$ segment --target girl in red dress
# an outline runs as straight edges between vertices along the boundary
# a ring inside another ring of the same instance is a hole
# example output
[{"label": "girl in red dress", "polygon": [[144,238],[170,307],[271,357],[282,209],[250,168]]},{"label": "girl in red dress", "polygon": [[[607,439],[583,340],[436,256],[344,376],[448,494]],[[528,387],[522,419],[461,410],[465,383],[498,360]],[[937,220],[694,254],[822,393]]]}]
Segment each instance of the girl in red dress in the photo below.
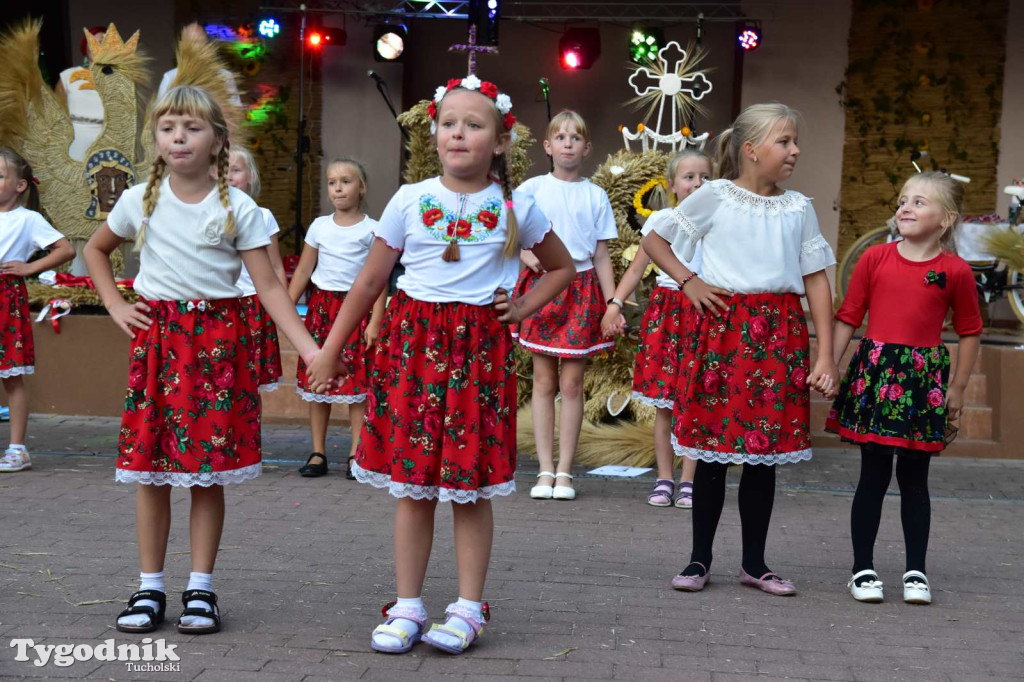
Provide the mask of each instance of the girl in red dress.
[{"label": "girl in red dress", "polygon": [[[768,569],[764,557],[775,492],[775,465],[811,459],[809,386],[829,394],[838,373],[829,352],[820,352],[811,370],[807,327],[800,299],[805,293],[822,349],[831,348],[832,299],[825,269],[836,262],[830,246],[822,236],[809,198],[778,186],[790,177],[798,157],[796,111],[778,103],[749,106],[717,140],[716,179],[704,184],[675,208],[648,221],[651,231],[642,240],[643,247],[664,272],[674,278],[693,305],[682,309],[683,342],[673,412],[673,443],[676,453],[696,460],[693,506],[693,548],[689,565],[671,581],[675,590],[699,591],[708,583],[714,537],[724,503],[727,465],[744,464],[738,499],[743,541],[740,582],[780,596],[795,594],[795,586]],[[703,246],[701,278],[684,266],[675,253],[691,259],[698,241]]]},{"label": "girl in red dress", "polygon": [[[185,85],[168,90],[155,104],[151,120],[158,154],[146,183],[127,189],[84,249],[85,260],[99,293],[114,322],[132,338],[127,391],[119,441],[116,481],[137,484],[136,521],[142,584],[116,622],[118,631],[151,632],[163,622],[166,605],[163,571],[171,519],[170,492],[172,486],[191,488],[191,574],[176,629],[183,634],[204,634],[220,631],[220,614],[211,579],[224,521],[224,485],[253,478],[261,474],[260,413],[256,373],[252,371],[251,341],[236,285],[243,259],[267,311],[303,357],[311,361],[318,351],[273,271],[265,248],[269,242],[261,210],[245,193],[228,185],[229,138],[222,108],[205,90]],[[115,285],[109,256],[124,240],[132,238],[140,255],[140,269],[133,285],[141,299],[133,305],[123,300]]]},{"label": "girl in red dress", "polygon": [[[28,416],[28,395],[22,376],[34,373],[35,354],[25,279],[74,259],[74,249],[68,240],[50,225],[40,213],[39,192],[31,167],[25,159],[8,147],[0,147],[0,293],[0,376],[10,404],[10,443],[0,459],[0,473],[9,473],[31,469],[31,460],[25,445]],[[39,249],[50,250],[46,256],[31,262],[29,258]]]},{"label": "girl in red dress", "polygon": [[[873,550],[895,457],[906,549],[906,572],[903,576],[904,600],[909,603],[929,604],[932,598],[924,567],[930,526],[930,503],[927,481],[930,459],[945,447],[945,431],[960,416],[967,384],[979,350],[982,325],[974,277],[968,263],[955,254],[954,232],[960,224],[964,190],[960,183],[943,173],[927,172],[913,177],[903,186],[895,219],[902,240],[869,248],[856,264],[847,295],[835,317],[833,356],[838,364],[865,315],[870,312],[867,331],[853,356],[825,427],[861,447],[861,472],[851,511],[851,533],[854,552],[853,574],[847,585],[857,601],[882,602],[883,585],[873,566]],[[940,336],[949,309],[958,338],[955,378],[949,383],[950,356]]]},{"label": "girl in red dress", "polygon": [[[258,376],[259,390],[269,392],[278,388],[282,372],[279,344],[275,325],[261,304],[251,277],[243,264],[236,286],[242,291],[240,299],[252,341],[252,361]],[[261,189],[260,174],[253,155],[247,148],[235,147],[230,151],[228,178],[229,185],[238,188],[254,199],[259,196]],[[270,241],[266,249],[276,276],[283,286],[288,286],[278,242],[279,226],[270,209],[260,207]]]},{"label": "girl in red dress", "polygon": [[[696,460],[684,456],[678,491],[673,480],[673,449],[670,437],[675,385],[679,370],[679,358],[682,336],[678,326],[682,307],[690,304],[672,277],[659,272],[656,286],[651,293],[651,299],[642,319],[639,332],[639,345],[634,366],[632,399],[656,408],[654,439],[658,477],[647,498],[648,504],[658,507],[674,506],[685,509],[692,508],[693,480]],[[711,158],[701,151],[691,147],[670,157],[666,171],[666,179],[676,200],[682,201],[711,177]],[[651,261],[641,246],[618,285],[602,321],[602,330],[607,335],[624,332],[624,319],[621,313],[624,299],[634,293]],[[692,259],[677,258],[691,271],[699,273],[701,256],[699,244]]]},{"label": "girl in red dress", "polygon": [[[305,324],[316,342],[321,345],[327,337],[348,292],[365,263],[374,239],[373,232],[378,223],[365,214],[367,175],[363,164],[351,158],[335,158],[326,168],[327,193],[335,209],[334,214],[318,217],[308,228],[300,260],[289,287],[289,294],[296,303],[312,280],[314,288],[308,302]],[[354,370],[343,380],[320,394],[310,390],[306,374],[306,364],[300,360],[297,365],[297,392],[310,406],[310,426],[313,449],[306,463],[298,470],[302,477],[319,477],[327,474],[326,439],[333,404],[347,405],[351,431],[351,446],[346,467],[346,476],[352,480],[351,466],[361,433],[374,346],[379,332],[387,294],[385,289],[376,301],[371,312],[347,340],[341,354]]]},{"label": "girl in red dress", "polygon": [[[619,237],[610,201],[603,189],[581,176],[581,168],[592,147],[584,118],[574,111],[561,111],[548,125],[543,147],[554,163],[552,173],[528,179],[517,190],[532,198],[552,223],[555,232],[569,250],[577,273],[568,289],[513,329],[513,335],[533,357],[532,412],[536,449],[540,467],[537,483],[530,491],[531,499],[575,500],[571,469],[583,422],[584,400],[583,381],[588,359],[609,351],[615,342],[602,334],[600,322],[615,289],[614,273],[606,241]],[[522,296],[537,283],[543,270],[536,257],[527,249],[520,255],[525,266],[516,286],[516,296]],[[560,396],[559,423],[559,459],[554,460],[555,396]]]},{"label": "girl in red dress", "polygon": [[[482,600],[493,535],[492,497],[513,493],[516,458],[516,384],[512,338],[507,327],[538,309],[572,281],[572,259],[532,200],[510,187],[506,154],[514,121],[509,97],[473,75],[440,86],[428,108],[436,126],[436,143],[443,170],[442,176],[401,187],[382,214],[368,260],[351,288],[317,360],[308,367],[311,387],[318,392],[339,374],[352,371],[336,361],[343,346],[387,285],[389,274],[399,257],[406,271],[397,279],[398,292],[389,302],[375,354],[363,431],[353,468],[357,480],[385,489],[398,499],[393,529],[398,602],[387,610],[386,621],[372,632],[372,648],[381,652],[404,653],[421,639],[446,652],[460,654],[478,637],[488,616]],[[446,609],[446,622],[423,634],[427,615],[420,600],[433,539],[435,509],[439,500],[452,502],[460,598]],[[516,282],[519,249],[532,249],[546,272],[529,293],[510,303],[507,293]]]}]

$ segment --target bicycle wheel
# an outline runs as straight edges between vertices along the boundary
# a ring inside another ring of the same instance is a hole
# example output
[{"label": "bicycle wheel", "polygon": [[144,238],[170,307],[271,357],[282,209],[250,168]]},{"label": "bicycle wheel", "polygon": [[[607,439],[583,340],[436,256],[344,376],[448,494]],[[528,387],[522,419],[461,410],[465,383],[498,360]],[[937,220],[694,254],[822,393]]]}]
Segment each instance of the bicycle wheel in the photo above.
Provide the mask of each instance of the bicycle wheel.
[{"label": "bicycle wheel", "polygon": [[1020,322],[1024,325],[1024,287],[1024,273],[1011,269],[1007,274],[1007,285],[1008,287],[1006,292],[1009,303],[1012,310]]},{"label": "bicycle wheel", "polygon": [[890,240],[891,236],[890,228],[886,225],[867,232],[856,240],[841,260],[837,270],[837,298],[841,300],[846,292],[856,264],[865,251],[872,246],[885,243]]}]

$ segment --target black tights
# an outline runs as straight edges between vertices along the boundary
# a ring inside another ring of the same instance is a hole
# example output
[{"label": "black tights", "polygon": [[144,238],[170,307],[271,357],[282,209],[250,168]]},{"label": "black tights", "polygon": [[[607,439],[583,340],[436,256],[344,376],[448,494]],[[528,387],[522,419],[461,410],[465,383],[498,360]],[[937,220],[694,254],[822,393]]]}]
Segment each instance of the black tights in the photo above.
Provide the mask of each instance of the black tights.
[{"label": "black tights", "polygon": [[901,495],[901,516],[906,547],[906,571],[916,570],[924,573],[930,525],[930,501],[927,483],[930,455],[872,443],[861,444],[862,462],[861,472],[851,511],[851,534],[854,552],[853,573],[873,568],[873,550],[880,523],[883,501],[892,476],[893,458],[897,454],[896,475]]},{"label": "black tights", "polygon": [[[775,466],[744,464],[739,489],[738,498],[742,537],[742,567],[749,574],[758,578],[770,571],[765,564],[765,545],[773,507],[775,488]],[[693,513],[693,546],[690,564],[683,573],[689,575],[700,575],[705,572],[693,563],[698,562],[709,569],[711,564],[713,542],[724,504],[726,483],[727,464],[698,461],[694,477]]]}]

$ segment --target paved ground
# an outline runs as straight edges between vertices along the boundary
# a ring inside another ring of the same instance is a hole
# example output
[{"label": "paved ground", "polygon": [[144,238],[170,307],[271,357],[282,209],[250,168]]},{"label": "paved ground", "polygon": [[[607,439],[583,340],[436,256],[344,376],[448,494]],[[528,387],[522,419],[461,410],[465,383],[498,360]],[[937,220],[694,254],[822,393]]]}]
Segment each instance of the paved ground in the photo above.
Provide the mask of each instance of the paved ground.
[{"label": "paved ground", "polygon": [[[795,678],[819,680],[1019,680],[1024,678],[1024,600],[1021,596],[1024,462],[940,459],[933,464],[933,528],[929,566],[936,601],[931,607],[910,607],[890,588],[884,605],[856,604],[844,590],[850,562],[848,515],[857,470],[855,454],[841,450],[820,451],[813,462],[782,468],[769,549],[771,566],[797,582],[801,594],[792,598],[773,597],[738,585],[739,527],[732,487],[720,530],[712,584],[701,594],[674,593],[667,581],[687,561],[689,512],[649,508],[643,501],[650,480],[579,479],[576,503],[536,502],[521,493],[497,502],[495,553],[487,590],[494,621],[471,653],[456,659],[419,646],[406,656],[389,657],[369,651],[369,632],[378,621],[380,605],[392,596],[390,533],[392,506],[382,492],[345,480],[336,469],[324,479],[306,480],[292,473],[308,451],[304,428],[266,426],[266,472],[260,479],[229,490],[227,526],[214,584],[224,606],[225,630],[213,636],[181,637],[167,624],[155,636],[178,646],[179,672],[129,672],[124,663],[77,662],[67,668],[16,661],[10,640],[29,637],[37,644],[96,644],[111,637],[120,645],[142,639],[113,631],[114,616],[136,585],[133,489],[113,484],[114,421],[40,416],[30,425],[34,470],[0,479],[4,524],[0,536],[0,679],[67,677],[105,680],[512,680],[727,680]],[[449,511],[443,508],[424,600],[436,617],[456,593]],[[875,557],[886,587],[897,588],[904,562],[897,498],[888,499]],[[187,493],[177,492],[167,573],[172,600],[187,580]],[[518,482],[527,489],[536,462],[525,461]],[[333,453],[348,451],[341,433],[331,443]]]}]

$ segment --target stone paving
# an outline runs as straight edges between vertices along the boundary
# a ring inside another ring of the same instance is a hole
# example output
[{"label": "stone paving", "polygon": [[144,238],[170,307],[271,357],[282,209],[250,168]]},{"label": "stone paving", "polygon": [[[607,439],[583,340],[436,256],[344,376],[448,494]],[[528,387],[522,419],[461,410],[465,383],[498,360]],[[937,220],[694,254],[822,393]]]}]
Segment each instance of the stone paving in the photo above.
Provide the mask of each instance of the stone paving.
[{"label": "stone paving", "polygon": [[[1024,599],[1019,588],[1024,562],[1024,461],[937,459],[932,469],[933,516],[929,568],[936,603],[926,607],[905,605],[898,588],[904,564],[897,495],[887,499],[875,563],[888,589],[885,604],[857,604],[845,590],[851,559],[848,516],[859,459],[853,450],[818,450],[813,462],[782,467],[769,545],[769,564],[801,590],[791,599],[770,596],[738,584],[739,528],[733,477],[718,537],[711,584],[700,594],[675,593],[667,582],[686,562],[689,549],[689,512],[645,505],[652,476],[631,480],[577,477],[577,502],[537,502],[525,495],[537,468],[533,460],[521,462],[520,493],[497,501],[495,545],[487,592],[494,618],[481,640],[463,657],[451,657],[421,645],[403,657],[372,653],[368,637],[393,589],[390,531],[393,507],[385,493],[344,479],[336,465],[325,479],[305,480],[293,473],[308,452],[306,429],[288,425],[265,425],[265,475],[227,492],[227,522],[214,585],[221,600],[225,629],[216,635],[181,637],[168,622],[151,636],[177,646],[178,671],[129,671],[125,663],[90,660],[63,667],[16,660],[12,639],[32,638],[35,645],[139,643],[144,637],[115,632],[114,617],[137,584],[133,489],[113,482],[116,420],[39,416],[29,424],[34,469],[0,478],[0,502],[5,513],[0,545],[0,678],[293,681],[338,680],[631,680],[1021,680],[1024,676]],[[424,597],[435,618],[457,594],[449,509],[440,506],[437,539]],[[175,603],[188,577],[187,492],[176,491],[168,563],[169,601]],[[329,448],[335,466],[348,446],[345,430],[334,429]],[[180,608],[174,603],[167,610],[172,623]]]}]

